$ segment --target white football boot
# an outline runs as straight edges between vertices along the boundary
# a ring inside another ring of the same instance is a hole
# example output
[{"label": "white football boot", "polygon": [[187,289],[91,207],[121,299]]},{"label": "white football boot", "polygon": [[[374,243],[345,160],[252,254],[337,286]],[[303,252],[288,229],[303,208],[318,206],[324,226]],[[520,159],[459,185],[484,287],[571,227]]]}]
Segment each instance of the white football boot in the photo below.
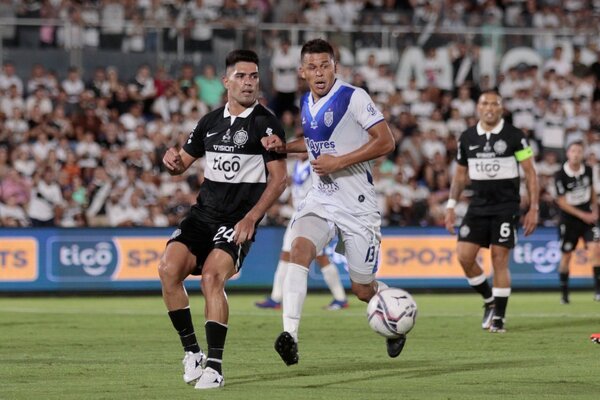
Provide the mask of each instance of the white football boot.
[{"label": "white football boot", "polygon": [[194,384],[199,379],[202,374],[204,365],[206,364],[206,355],[201,351],[198,353],[186,352],[182,362],[184,366],[184,371],[183,378],[186,384]]},{"label": "white football boot", "polygon": [[211,367],[206,367],[203,372],[196,384],[194,389],[210,389],[219,388],[224,386],[224,377]]}]

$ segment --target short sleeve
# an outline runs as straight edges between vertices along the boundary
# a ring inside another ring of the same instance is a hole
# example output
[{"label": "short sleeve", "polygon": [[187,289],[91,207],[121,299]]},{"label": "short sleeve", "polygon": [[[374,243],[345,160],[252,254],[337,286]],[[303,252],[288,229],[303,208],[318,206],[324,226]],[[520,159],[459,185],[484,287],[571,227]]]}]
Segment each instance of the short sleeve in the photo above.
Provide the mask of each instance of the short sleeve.
[{"label": "short sleeve", "polygon": [[514,155],[518,162],[521,162],[530,158],[533,157],[533,149],[531,148],[527,139],[522,131],[516,128],[514,132],[515,142],[515,150]]},{"label": "short sleeve", "polygon": [[466,135],[464,132],[460,137],[458,142],[457,149],[456,160],[459,165],[466,166],[468,165],[468,161],[467,156],[465,143]]},{"label": "short sleeve", "polygon": [[199,158],[205,155],[204,139],[205,131],[206,119],[202,118],[198,123],[194,130],[190,134],[186,142],[183,147],[184,151],[196,158]]},{"label": "short sleeve", "polygon": [[[278,119],[270,113],[263,118],[257,118],[257,132],[261,138],[268,136],[275,135],[281,139],[284,144],[286,140],[285,137],[285,132]],[[266,164],[270,161],[286,158],[286,153],[283,154],[271,151],[264,150],[265,154],[264,157]]]},{"label": "short sleeve", "polygon": [[556,192],[558,196],[564,196],[566,192],[566,191],[565,187],[561,178],[561,171],[560,171],[555,174],[555,184]]},{"label": "short sleeve", "polygon": [[383,114],[380,111],[376,106],[368,94],[362,88],[356,88],[350,100],[349,108],[354,118],[361,127],[366,130],[370,129],[371,127],[384,120]]}]

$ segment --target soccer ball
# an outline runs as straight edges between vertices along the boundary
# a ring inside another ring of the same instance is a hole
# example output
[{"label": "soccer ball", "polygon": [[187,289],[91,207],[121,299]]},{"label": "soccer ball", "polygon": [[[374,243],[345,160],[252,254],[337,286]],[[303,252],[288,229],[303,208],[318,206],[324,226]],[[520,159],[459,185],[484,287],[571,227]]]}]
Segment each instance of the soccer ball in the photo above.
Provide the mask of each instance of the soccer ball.
[{"label": "soccer ball", "polygon": [[407,334],[414,326],[417,314],[417,306],[411,295],[407,292],[398,288],[387,288],[377,293],[368,303],[367,312],[368,322],[371,328],[379,334],[387,338],[396,338],[403,334]]}]

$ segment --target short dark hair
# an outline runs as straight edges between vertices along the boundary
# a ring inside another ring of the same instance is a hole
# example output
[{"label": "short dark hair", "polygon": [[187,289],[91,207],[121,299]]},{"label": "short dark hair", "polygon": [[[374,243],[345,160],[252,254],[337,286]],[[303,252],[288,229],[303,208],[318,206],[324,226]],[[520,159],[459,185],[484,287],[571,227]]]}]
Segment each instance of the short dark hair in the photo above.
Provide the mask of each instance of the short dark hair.
[{"label": "short dark hair", "polygon": [[259,66],[259,62],[258,55],[254,51],[250,50],[241,49],[237,49],[230,52],[227,56],[225,62],[225,67],[228,68],[231,66],[233,66],[239,62],[248,62],[253,63]]},{"label": "short dark hair", "polygon": [[335,55],[333,47],[326,41],[322,39],[314,39],[307,42],[302,46],[301,53],[301,60],[305,56],[303,55],[308,54],[327,53],[333,59],[335,59]]},{"label": "short dark hair", "polygon": [[569,150],[573,145],[577,145],[583,147],[581,148],[585,147],[583,141],[579,139],[578,139],[571,141],[567,143],[566,150]]},{"label": "short dark hair", "polygon": [[481,97],[487,94],[497,95],[502,103],[502,97],[498,91],[494,89],[487,89],[489,90],[485,90],[479,95],[478,100],[482,98]]}]

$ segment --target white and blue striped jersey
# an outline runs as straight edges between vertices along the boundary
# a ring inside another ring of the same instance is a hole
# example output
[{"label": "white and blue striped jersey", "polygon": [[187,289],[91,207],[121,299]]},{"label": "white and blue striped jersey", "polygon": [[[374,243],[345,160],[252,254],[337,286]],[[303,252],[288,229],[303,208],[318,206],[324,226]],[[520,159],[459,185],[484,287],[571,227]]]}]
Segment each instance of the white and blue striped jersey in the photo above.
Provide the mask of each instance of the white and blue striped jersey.
[{"label": "white and blue striped jersey", "polygon": [[[350,85],[337,79],[327,95],[314,102],[310,92],[304,95],[301,102],[301,112],[304,137],[310,160],[314,160],[324,153],[339,156],[355,151],[369,141],[368,129],[384,120],[382,113],[377,109],[370,97],[363,89]],[[307,199],[314,200],[323,205],[334,206],[345,212],[357,215],[378,212],[376,197],[373,182],[371,161],[367,161],[352,165],[329,175],[320,177],[311,170],[312,178],[312,188]]]}]

